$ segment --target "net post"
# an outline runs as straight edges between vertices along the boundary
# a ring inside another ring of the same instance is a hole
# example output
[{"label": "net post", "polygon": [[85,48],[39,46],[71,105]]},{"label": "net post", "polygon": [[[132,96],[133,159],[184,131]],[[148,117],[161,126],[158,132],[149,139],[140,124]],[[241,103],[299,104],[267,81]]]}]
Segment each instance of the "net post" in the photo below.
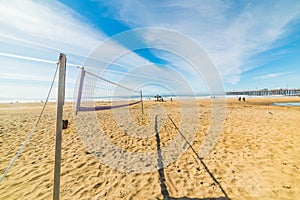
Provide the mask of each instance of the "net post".
[{"label": "net post", "polygon": [[143,101],[142,89],[140,92],[141,103],[142,115],[144,114],[144,110]]},{"label": "net post", "polygon": [[55,155],[54,176],[53,198],[55,200],[59,200],[60,194],[60,181],[61,161],[61,153],[62,133],[62,124],[63,110],[65,91],[65,84],[66,64],[66,55],[62,53],[60,53],[59,60],[59,71],[58,84],[57,105],[57,109],[56,130],[56,136]]},{"label": "net post", "polygon": [[80,109],[81,100],[83,85],[85,75],[85,71],[83,66],[81,69],[81,73],[79,86],[77,99],[76,106],[76,115],[77,113]]}]

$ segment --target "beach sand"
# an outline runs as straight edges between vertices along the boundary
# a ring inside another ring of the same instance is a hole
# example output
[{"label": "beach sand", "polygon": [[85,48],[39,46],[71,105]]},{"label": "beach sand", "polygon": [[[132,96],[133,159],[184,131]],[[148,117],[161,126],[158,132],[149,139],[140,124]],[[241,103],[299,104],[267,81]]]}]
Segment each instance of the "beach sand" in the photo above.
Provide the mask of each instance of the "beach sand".
[{"label": "beach sand", "polygon": [[[90,119],[94,119],[86,113],[79,113],[75,118],[72,113],[72,105],[68,102],[64,107],[64,119],[68,119],[70,123],[68,129],[63,130],[61,184],[60,191],[61,199],[199,199],[225,199],[226,195],[231,199],[298,199],[300,195],[300,107],[286,107],[272,106],[272,102],[295,101],[300,102],[299,96],[291,98],[250,98],[243,102],[239,102],[235,99],[227,99],[224,125],[217,144],[205,158],[201,159],[197,156],[209,128],[212,118],[217,117],[211,115],[212,100],[199,100],[199,116],[195,118],[193,114],[181,117],[182,106],[177,101],[165,102],[144,101],[145,113],[142,117],[139,103],[131,107],[128,115],[123,115],[120,109],[116,114],[109,111],[100,111],[96,113],[98,125],[105,133],[106,138],[114,146],[127,152],[142,153],[153,152],[153,158],[149,157],[135,165],[121,163],[122,158],[106,144],[100,144],[101,148],[97,146],[104,139],[103,135],[97,135]],[[55,103],[49,103],[38,127],[22,153],[0,185],[0,199],[52,199],[55,140],[56,108]],[[42,103],[0,104],[0,175],[3,173],[33,127],[38,117],[42,107]],[[182,146],[172,146],[168,155],[156,149],[166,147],[177,138],[182,138],[166,114],[169,114],[184,136],[191,142],[190,146],[186,143]],[[183,127],[186,121],[196,122],[198,126]],[[179,157],[176,153],[181,148],[186,150]],[[88,148],[83,143],[97,141]],[[102,157],[111,162],[109,167],[107,163],[101,162]],[[184,109],[189,111],[189,104],[185,104]],[[196,132],[194,140],[191,135],[192,131]],[[146,166],[138,166],[142,162]],[[127,120],[133,122],[128,125]]]}]

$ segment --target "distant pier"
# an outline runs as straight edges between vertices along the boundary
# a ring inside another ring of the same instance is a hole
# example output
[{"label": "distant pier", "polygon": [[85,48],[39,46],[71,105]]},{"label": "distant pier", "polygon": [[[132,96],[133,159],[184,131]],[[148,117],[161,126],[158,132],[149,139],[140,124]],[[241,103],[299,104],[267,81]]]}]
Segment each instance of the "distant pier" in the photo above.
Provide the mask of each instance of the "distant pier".
[{"label": "distant pier", "polygon": [[226,92],[226,95],[240,95],[257,96],[264,96],[275,95],[292,96],[300,96],[300,88],[296,89],[275,89],[267,90],[269,89],[254,90],[242,91],[238,91]]}]

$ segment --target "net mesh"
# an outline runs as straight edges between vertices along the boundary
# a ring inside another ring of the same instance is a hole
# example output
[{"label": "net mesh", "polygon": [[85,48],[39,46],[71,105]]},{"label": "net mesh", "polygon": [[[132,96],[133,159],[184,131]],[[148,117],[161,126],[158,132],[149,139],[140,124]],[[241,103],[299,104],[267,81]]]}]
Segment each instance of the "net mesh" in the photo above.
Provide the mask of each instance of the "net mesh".
[{"label": "net mesh", "polygon": [[140,92],[108,80],[94,74],[86,71],[82,69],[81,79],[80,79],[78,95],[77,100],[76,112],[83,111],[91,111],[111,109],[117,108],[124,107],[140,103],[141,101]]}]

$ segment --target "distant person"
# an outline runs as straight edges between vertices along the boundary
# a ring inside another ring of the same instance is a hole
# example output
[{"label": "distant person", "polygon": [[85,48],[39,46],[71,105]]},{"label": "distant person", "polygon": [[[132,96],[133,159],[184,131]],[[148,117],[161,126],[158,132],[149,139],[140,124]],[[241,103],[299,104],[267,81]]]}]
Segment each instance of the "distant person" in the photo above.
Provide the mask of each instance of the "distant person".
[{"label": "distant person", "polygon": [[245,97],[243,97],[243,102],[245,102]]},{"label": "distant person", "polygon": [[238,101],[241,101],[241,97],[238,97]]},{"label": "distant person", "polygon": [[171,100],[171,103],[173,101],[172,96],[170,100]]}]

